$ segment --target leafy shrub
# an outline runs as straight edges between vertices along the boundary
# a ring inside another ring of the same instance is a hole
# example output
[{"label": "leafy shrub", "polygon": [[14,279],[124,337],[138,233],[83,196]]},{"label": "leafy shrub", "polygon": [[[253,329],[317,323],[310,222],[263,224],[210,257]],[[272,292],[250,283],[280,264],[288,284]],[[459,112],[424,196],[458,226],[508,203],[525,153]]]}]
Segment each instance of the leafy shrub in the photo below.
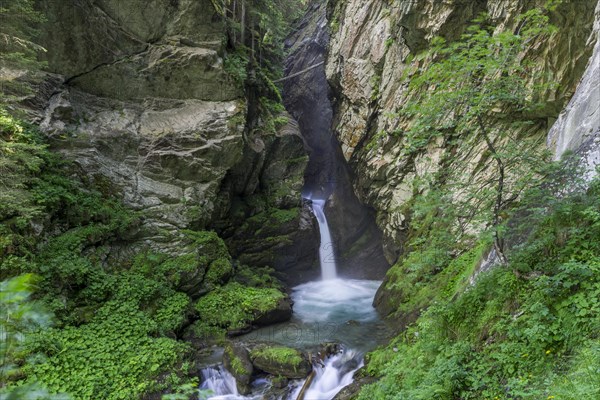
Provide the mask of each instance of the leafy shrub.
[{"label": "leafy shrub", "polygon": [[[381,378],[378,383],[364,387],[359,398],[461,399],[502,398],[534,399],[569,398],[593,399],[600,390],[600,359],[598,355],[598,334],[600,327],[600,238],[600,185],[597,179],[587,192],[572,192],[557,199],[549,209],[541,210],[533,217],[536,221],[528,240],[514,250],[506,267],[497,268],[480,276],[475,284],[456,297],[440,297],[411,327],[388,346],[369,354],[368,372]],[[472,259],[468,252],[463,256],[465,264],[469,264]],[[516,223],[530,223],[530,216]],[[575,387],[566,377],[581,385]],[[455,287],[451,282],[447,288]]]}]

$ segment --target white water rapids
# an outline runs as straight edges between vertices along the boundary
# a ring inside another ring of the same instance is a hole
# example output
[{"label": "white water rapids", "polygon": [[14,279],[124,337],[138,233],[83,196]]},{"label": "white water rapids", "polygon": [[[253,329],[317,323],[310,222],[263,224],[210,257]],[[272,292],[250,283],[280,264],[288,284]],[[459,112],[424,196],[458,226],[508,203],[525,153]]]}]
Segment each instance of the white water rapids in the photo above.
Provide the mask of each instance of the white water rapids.
[{"label": "white water rapids", "polygon": [[[240,338],[244,341],[270,341],[293,347],[309,349],[328,342],[343,343],[342,351],[325,359],[322,366],[316,364],[314,378],[304,394],[304,400],[331,400],[341,389],[353,382],[353,375],[363,364],[363,352],[375,346],[378,332],[378,316],[371,304],[381,281],[342,279],[337,278],[335,256],[328,225],[324,212],[325,200],[312,200],[314,213],[318,221],[321,236],[320,261],[323,280],[311,282],[294,287],[291,296],[293,301],[294,318],[290,322],[256,331]],[[267,379],[262,378],[254,380],[252,395],[244,397],[238,393],[234,377],[220,365],[207,368],[202,371],[202,382],[201,389],[211,391],[210,400],[255,400],[262,399],[297,400],[306,380],[291,381],[286,392],[275,396],[265,394],[271,386]]]}]

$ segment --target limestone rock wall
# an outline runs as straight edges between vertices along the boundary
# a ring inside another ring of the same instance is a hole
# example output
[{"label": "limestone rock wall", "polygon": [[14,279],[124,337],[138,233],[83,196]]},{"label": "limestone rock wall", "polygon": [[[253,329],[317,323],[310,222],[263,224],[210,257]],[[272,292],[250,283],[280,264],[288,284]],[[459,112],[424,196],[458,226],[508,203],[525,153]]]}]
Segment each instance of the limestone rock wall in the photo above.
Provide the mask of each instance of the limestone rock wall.
[{"label": "limestone rock wall", "polygon": [[326,17],[326,1],[315,1],[310,6],[306,15],[298,22],[294,31],[286,40],[288,55],[285,65],[285,71],[288,77],[284,84],[283,96],[286,107],[298,122],[301,133],[306,142],[310,158],[305,177],[304,195],[308,198],[327,199],[325,212],[331,232],[333,243],[327,245],[336,260],[338,274],[343,277],[377,279],[381,279],[390,266],[383,254],[381,244],[381,232],[374,222],[374,211],[360,202],[355,195],[352,184],[352,174],[341,151],[337,138],[332,133],[332,122],[333,112],[330,101],[331,94],[323,64],[329,45],[328,23]]},{"label": "limestone rock wall", "polygon": [[[413,195],[413,182],[421,173],[437,169],[445,150],[443,145],[432,146],[424,156],[408,160],[399,155],[403,142],[402,136],[381,135],[377,137],[378,132],[400,130],[407,121],[401,121],[389,114],[401,108],[406,99],[406,90],[402,83],[402,74],[410,64],[411,57],[425,49],[430,38],[439,34],[449,39],[457,38],[472,19],[482,12],[487,12],[498,26],[514,26],[516,16],[530,8],[545,2],[521,0],[452,1],[423,0],[391,2],[382,0],[365,1],[351,0],[347,1],[331,0],[328,4],[328,16],[331,32],[331,43],[327,57],[326,72],[334,93],[334,127],[345,157],[354,172],[354,189],[361,201],[377,210],[377,222],[383,231],[386,256],[393,263],[401,252],[406,226],[406,207]],[[573,94],[591,56],[594,40],[589,40],[593,25],[597,0],[564,1],[553,14],[552,22],[561,29],[546,42],[538,44],[539,70],[549,74],[551,80],[559,84],[557,89],[549,90],[544,96],[546,107],[535,116],[538,122],[529,134],[543,137]],[[470,155],[458,155],[472,161],[481,155],[476,150]],[[367,146],[374,140],[378,141],[378,146]]]},{"label": "limestone rock wall", "polygon": [[600,3],[599,1],[595,11],[595,18],[594,29],[586,44],[591,47],[595,41],[593,54],[588,63],[585,74],[581,80],[573,97],[556,122],[552,127],[548,135],[548,147],[554,150],[556,160],[568,150],[572,150],[580,154],[589,178],[600,163],[600,24]]},{"label": "limestone rock wall", "polygon": [[274,232],[260,233],[260,223],[252,234],[254,239],[270,239],[259,249],[248,249],[247,260],[255,266],[287,266],[292,243],[303,250],[303,257],[296,261],[312,265],[318,253],[312,222],[304,217],[300,193],[307,160],[302,140],[294,120],[277,132],[256,132],[251,138],[246,136],[247,102],[242,84],[230,77],[224,62],[227,38],[223,20],[214,10],[210,0],[76,0],[38,2],[48,19],[42,36],[48,57],[48,67],[51,73],[35,103],[42,128],[51,139],[53,147],[75,162],[80,172],[97,184],[104,185],[123,198],[126,204],[142,213],[144,222],[136,244],[174,253],[180,250],[177,234],[183,229],[216,229],[232,246],[232,255],[239,257],[241,247],[233,227],[243,226],[246,220],[261,213],[288,212]]}]

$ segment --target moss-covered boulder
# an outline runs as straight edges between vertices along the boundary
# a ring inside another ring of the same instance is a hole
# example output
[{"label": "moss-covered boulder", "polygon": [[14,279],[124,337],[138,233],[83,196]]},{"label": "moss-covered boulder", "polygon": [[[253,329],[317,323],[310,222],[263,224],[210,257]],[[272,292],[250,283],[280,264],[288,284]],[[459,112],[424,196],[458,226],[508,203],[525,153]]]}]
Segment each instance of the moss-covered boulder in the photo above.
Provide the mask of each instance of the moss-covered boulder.
[{"label": "moss-covered boulder", "polygon": [[250,393],[250,384],[254,368],[252,362],[250,361],[248,349],[239,344],[229,343],[224,347],[223,359],[223,363],[226,369],[235,377],[237,386],[239,393],[244,395]]},{"label": "moss-covered boulder", "polygon": [[[259,322],[268,323],[282,322],[291,318],[291,305],[286,295],[279,290],[272,288],[260,288],[244,286],[236,282],[231,282],[224,286],[217,288],[199,300],[195,306],[201,320],[205,324],[226,329],[229,335],[233,336],[247,332]],[[284,307],[289,307],[286,311]]]},{"label": "moss-covered boulder", "polygon": [[179,290],[196,299],[228,281],[233,274],[233,268],[231,258],[224,242],[215,232],[207,231],[186,231],[187,241],[190,242],[185,253],[179,256],[164,261],[160,267],[162,272],[167,276],[170,282]]},{"label": "moss-covered boulder", "polygon": [[277,376],[281,376],[292,379],[303,379],[311,372],[312,367],[307,358],[303,353],[298,350],[288,347],[264,344],[258,346],[251,350],[250,354],[250,358],[255,368]]}]

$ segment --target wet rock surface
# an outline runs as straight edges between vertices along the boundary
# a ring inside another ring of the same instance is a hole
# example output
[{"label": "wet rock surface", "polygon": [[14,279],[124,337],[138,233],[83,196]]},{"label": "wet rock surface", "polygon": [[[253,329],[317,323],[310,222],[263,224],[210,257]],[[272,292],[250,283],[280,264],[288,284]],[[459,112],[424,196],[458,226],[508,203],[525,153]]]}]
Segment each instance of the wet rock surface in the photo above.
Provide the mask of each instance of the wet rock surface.
[{"label": "wet rock surface", "polygon": [[[410,158],[401,155],[407,139],[401,134],[411,125],[410,117],[398,117],[397,113],[408,100],[406,85],[403,81],[403,73],[416,65],[414,57],[426,48],[431,37],[440,36],[450,40],[458,38],[472,19],[482,12],[487,12],[498,27],[515,27],[517,16],[540,3],[517,0],[501,1],[447,3],[431,0],[393,3],[377,0],[372,2],[352,1],[332,1],[328,3],[331,37],[326,57],[326,74],[333,91],[333,118],[336,138],[341,145],[343,155],[351,169],[351,182],[360,201],[375,210],[377,224],[383,233],[383,246],[387,260],[393,264],[403,252],[407,238],[412,203],[415,197],[414,185],[423,177],[440,170],[444,156],[449,149],[444,143],[435,143],[418,156]],[[563,2],[554,12],[550,20],[561,27],[551,39],[535,45],[535,70],[548,73],[547,80],[559,84],[543,93],[544,107],[531,117],[536,121],[525,134],[542,140],[573,94],[591,56],[597,36],[593,28],[596,0],[586,0],[578,2]],[[584,105],[594,97],[593,63],[590,63],[588,78],[584,83],[579,100],[575,99],[570,113],[560,118],[556,129],[564,134],[554,134],[551,140],[560,149],[580,146],[590,149],[588,159],[593,159],[597,153],[594,136],[596,104],[587,109]],[[384,283],[375,301],[379,310],[386,314],[390,312],[388,298],[402,295],[387,290]],[[457,162],[474,165],[486,149],[480,147],[467,154],[452,155]],[[468,171],[476,182],[484,182],[494,171],[484,169]]]},{"label": "wet rock surface", "polygon": [[276,376],[281,376],[292,379],[303,379],[311,372],[312,368],[305,354],[295,349],[277,345],[260,344],[254,347],[250,352],[250,358],[255,368]]},{"label": "wet rock surface", "polygon": [[240,394],[249,394],[251,389],[250,385],[254,369],[253,365],[250,359],[248,350],[243,345],[239,344],[228,343],[225,347],[223,355],[223,363],[226,369],[233,375],[236,380],[237,387]]}]

